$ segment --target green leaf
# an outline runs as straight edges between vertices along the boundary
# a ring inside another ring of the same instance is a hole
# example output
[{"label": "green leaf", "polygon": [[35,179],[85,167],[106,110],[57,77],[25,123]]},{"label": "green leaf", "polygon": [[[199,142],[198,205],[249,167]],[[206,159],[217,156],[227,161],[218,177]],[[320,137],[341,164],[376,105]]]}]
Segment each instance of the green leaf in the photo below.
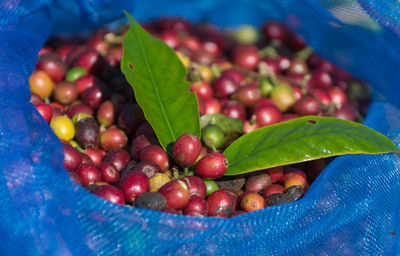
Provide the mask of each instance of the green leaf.
[{"label": "green leaf", "polygon": [[175,52],[162,41],[153,37],[138,24],[129,14],[125,12],[130,21],[131,26],[125,35],[123,41],[123,54],[121,64],[121,69],[128,81],[134,89],[136,100],[143,110],[145,116],[153,128],[162,146],[166,148],[174,142],[181,135],[185,133],[192,133],[200,137],[201,128],[200,130],[198,103],[195,93],[189,91],[189,82],[186,81],[187,70],[180,61]]},{"label": "green leaf", "polygon": [[345,154],[372,154],[396,152],[400,152],[391,140],[379,133],[361,124],[330,117],[306,116],[300,118],[267,126],[246,134],[241,137],[234,142],[224,151],[224,155],[228,158],[230,164],[225,175],[234,175],[241,174],[263,169],[306,161],[316,159]]},{"label": "green leaf", "polygon": [[215,124],[219,126],[224,132],[225,135],[227,139],[239,137],[238,136],[243,133],[243,122],[239,119],[234,118],[226,116],[222,114],[207,114],[209,115],[204,115],[200,117],[200,124],[201,128],[203,128],[209,124]]}]

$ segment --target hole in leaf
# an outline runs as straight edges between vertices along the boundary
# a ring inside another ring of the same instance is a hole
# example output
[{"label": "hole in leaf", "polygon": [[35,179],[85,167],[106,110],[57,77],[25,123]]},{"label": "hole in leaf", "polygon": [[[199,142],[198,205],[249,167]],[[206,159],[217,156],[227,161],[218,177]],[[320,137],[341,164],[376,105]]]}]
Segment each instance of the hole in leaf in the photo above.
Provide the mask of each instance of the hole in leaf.
[{"label": "hole in leaf", "polygon": [[316,124],[317,122],[315,120],[309,119],[311,120],[306,121],[312,124]]},{"label": "hole in leaf", "polygon": [[134,68],[132,64],[130,62],[129,67],[131,70],[134,70]]}]

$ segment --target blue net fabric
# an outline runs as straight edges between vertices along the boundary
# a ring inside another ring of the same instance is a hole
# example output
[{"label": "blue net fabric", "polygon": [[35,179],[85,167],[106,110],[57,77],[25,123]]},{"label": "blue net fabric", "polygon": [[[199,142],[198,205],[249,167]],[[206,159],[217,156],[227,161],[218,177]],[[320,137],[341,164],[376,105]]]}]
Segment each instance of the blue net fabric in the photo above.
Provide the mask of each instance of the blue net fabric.
[{"label": "blue net fabric", "polygon": [[303,198],[296,202],[267,208],[230,219],[202,218],[189,218],[140,209],[135,209],[114,205],[94,196],[71,181],[61,164],[63,155],[61,144],[43,119],[29,102],[30,94],[27,80],[35,65],[37,53],[51,33],[73,32],[92,28],[121,17],[121,9],[131,10],[137,19],[144,20],[164,15],[183,15],[193,20],[207,20],[222,26],[233,26],[243,23],[261,24],[265,19],[271,18],[283,21],[304,36],[309,44],[320,54],[373,86],[375,99],[369,111],[365,124],[388,136],[400,147],[400,100],[398,71],[400,67],[399,2],[395,0],[380,1],[370,0],[291,1],[287,0],[255,1],[237,0],[205,1],[113,1],[109,0],[45,1],[0,1],[0,238],[0,255],[262,255],[400,255],[400,157],[394,154],[376,155],[356,155],[337,157],[321,174]]}]

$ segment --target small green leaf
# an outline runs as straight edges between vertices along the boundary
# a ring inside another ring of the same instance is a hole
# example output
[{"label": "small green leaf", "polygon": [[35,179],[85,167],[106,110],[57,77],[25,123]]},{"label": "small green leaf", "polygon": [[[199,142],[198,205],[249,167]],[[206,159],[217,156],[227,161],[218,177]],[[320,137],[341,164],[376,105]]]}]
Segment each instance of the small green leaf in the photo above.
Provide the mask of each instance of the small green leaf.
[{"label": "small green leaf", "polygon": [[123,55],[121,63],[121,69],[127,80],[134,88],[136,100],[143,110],[145,116],[153,128],[162,146],[165,148],[170,145],[181,135],[185,133],[192,133],[200,137],[200,129],[198,103],[195,93],[189,91],[189,82],[186,81],[187,70],[180,61],[175,52],[162,41],[153,37],[146,31],[127,13],[125,13],[131,22],[131,27],[124,36],[123,45]]},{"label": "small green leaf", "polygon": [[225,175],[234,175],[241,174],[263,169],[306,161],[316,159],[345,154],[376,154],[383,153],[400,152],[391,140],[379,133],[361,124],[330,117],[306,116],[301,118],[267,126],[246,134],[241,137],[234,142],[224,151],[224,155],[228,158],[230,164]]},{"label": "small green leaf", "polygon": [[200,124],[201,128],[203,128],[209,124],[215,124],[219,126],[224,132],[225,135],[227,139],[234,138],[243,133],[243,123],[241,120],[223,115],[224,114],[207,114],[209,115],[204,115],[200,117]]}]

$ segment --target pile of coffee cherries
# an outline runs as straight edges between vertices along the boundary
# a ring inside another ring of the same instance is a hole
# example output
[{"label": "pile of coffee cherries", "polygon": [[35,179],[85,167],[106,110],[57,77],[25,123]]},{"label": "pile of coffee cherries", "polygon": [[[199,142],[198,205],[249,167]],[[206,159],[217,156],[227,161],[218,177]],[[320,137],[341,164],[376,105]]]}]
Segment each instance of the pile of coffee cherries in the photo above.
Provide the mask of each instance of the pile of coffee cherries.
[{"label": "pile of coffee cherries", "polygon": [[[62,143],[65,155],[63,165],[72,179],[96,195],[113,203],[189,216],[233,217],[243,213],[297,200],[301,197],[329,160],[320,160],[263,170],[240,176],[224,176],[229,164],[222,152],[235,138],[228,140],[219,124],[209,124],[203,128],[201,139],[187,132],[177,139],[169,153],[161,147],[151,126],[146,120],[140,106],[136,103],[133,90],[119,69],[122,55],[122,38],[128,27],[123,27],[117,30],[102,28],[88,35],[51,38],[40,51],[36,68],[28,82],[32,93],[31,102],[46,121]],[[320,57],[310,49],[300,37],[283,24],[273,21],[265,22],[260,31],[251,26],[242,26],[235,30],[221,30],[209,24],[191,24],[186,19],[166,17],[144,24],[145,29],[174,49],[184,65],[188,68],[188,79],[191,83],[190,88],[198,97],[200,115],[219,113],[243,121],[245,134],[258,128],[306,115],[334,116],[358,122],[366,112],[370,98],[367,85]]]}]

